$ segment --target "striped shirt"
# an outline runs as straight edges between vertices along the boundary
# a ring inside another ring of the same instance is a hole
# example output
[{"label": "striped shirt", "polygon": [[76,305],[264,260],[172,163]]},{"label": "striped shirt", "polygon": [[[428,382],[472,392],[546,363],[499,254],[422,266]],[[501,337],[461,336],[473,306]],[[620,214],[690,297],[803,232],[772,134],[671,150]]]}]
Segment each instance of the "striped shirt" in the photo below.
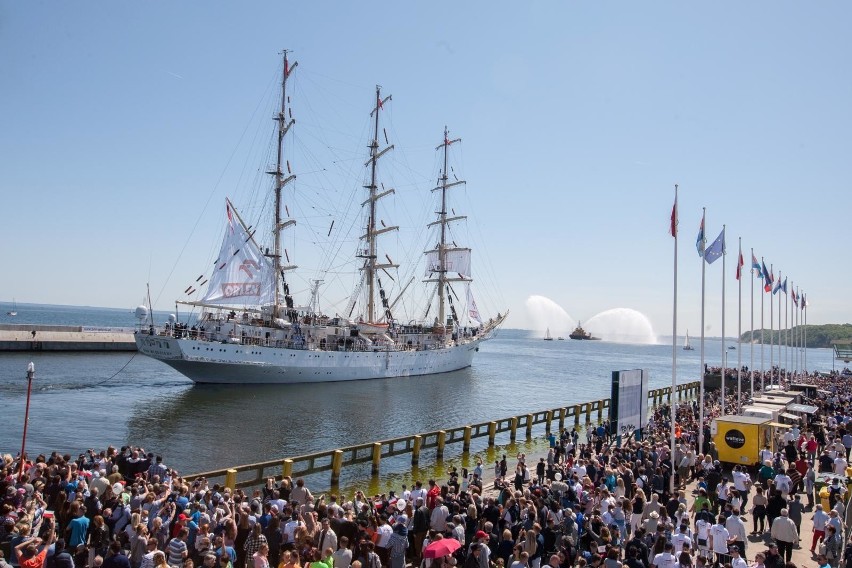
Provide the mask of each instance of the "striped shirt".
[{"label": "striped shirt", "polygon": [[184,561],[184,556],[187,552],[187,546],[185,542],[178,538],[174,538],[169,541],[167,549],[168,559],[168,564],[171,566],[182,566]]}]

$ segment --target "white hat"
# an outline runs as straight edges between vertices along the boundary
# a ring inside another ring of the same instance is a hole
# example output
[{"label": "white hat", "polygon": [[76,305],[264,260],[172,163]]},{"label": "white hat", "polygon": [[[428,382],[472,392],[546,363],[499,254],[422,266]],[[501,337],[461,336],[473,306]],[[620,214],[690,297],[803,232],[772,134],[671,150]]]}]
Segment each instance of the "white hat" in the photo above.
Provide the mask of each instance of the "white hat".
[{"label": "white hat", "polygon": [[121,483],[117,482],[112,486],[112,488],[114,493],[118,495],[119,494],[123,493],[124,489],[124,488]]}]

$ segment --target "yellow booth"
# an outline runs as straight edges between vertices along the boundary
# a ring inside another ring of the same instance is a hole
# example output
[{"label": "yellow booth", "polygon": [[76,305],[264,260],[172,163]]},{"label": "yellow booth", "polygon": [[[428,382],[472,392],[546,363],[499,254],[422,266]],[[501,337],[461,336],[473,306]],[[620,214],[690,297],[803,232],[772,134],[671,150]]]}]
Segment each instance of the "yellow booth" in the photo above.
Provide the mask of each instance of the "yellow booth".
[{"label": "yellow booth", "polygon": [[721,462],[734,464],[751,465],[759,464],[759,453],[767,444],[772,452],[776,452],[775,433],[779,428],[788,428],[790,426],[775,422],[763,416],[749,416],[727,415],[713,420],[711,424],[711,433]]}]

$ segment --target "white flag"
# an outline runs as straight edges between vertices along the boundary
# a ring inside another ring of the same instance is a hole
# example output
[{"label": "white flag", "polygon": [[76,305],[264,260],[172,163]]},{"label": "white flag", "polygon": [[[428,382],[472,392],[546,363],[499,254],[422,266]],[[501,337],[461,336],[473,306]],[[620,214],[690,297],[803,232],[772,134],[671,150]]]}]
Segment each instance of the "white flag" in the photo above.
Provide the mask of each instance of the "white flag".
[{"label": "white flag", "polygon": [[467,292],[468,314],[470,320],[474,321],[479,324],[482,323],[478,309],[475,300],[474,300],[470,286],[467,286]]}]

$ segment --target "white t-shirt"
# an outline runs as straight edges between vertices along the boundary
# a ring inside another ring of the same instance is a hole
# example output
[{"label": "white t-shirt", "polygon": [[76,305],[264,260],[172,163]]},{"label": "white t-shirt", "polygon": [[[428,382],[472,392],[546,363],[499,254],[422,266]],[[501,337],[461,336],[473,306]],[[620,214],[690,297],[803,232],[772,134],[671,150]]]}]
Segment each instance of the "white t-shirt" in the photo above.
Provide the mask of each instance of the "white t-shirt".
[{"label": "white t-shirt", "polygon": [[712,539],[712,551],[721,554],[728,554],[728,539],[730,536],[728,530],[723,525],[715,524],[710,529],[710,535]]},{"label": "white t-shirt", "polygon": [[653,560],[653,565],[657,568],[676,568],[678,564],[678,559],[674,554],[663,552],[655,556]]},{"label": "white t-shirt", "polygon": [[731,562],[732,568],[748,568],[748,564],[747,563],[742,557],[738,557],[736,558],[732,557]]},{"label": "white t-shirt", "polygon": [[775,488],[783,493],[787,493],[790,491],[791,481],[792,481],[790,477],[784,473],[779,473],[775,478]]},{"label": "white t-shirt", "polygon": [[712,525],[704,519],[701,519],[696,522],[697,539],[707,541],[709,537],[709,531]]},{"label": "white t-shirt", "polygon": [[751,479],[749,475],[740,471],[734,471],[733,476],[734,486],[737,491],[743,492],[747,490],[747,485]]},{"label": "white t-shirt", "polygon": [[691,550],[692,546],[692,539],[685,534],[677,533],[671,537],[671,541],[674,547],[674,553],[678,556],[683,550],[684,544],[688,545]]}]

